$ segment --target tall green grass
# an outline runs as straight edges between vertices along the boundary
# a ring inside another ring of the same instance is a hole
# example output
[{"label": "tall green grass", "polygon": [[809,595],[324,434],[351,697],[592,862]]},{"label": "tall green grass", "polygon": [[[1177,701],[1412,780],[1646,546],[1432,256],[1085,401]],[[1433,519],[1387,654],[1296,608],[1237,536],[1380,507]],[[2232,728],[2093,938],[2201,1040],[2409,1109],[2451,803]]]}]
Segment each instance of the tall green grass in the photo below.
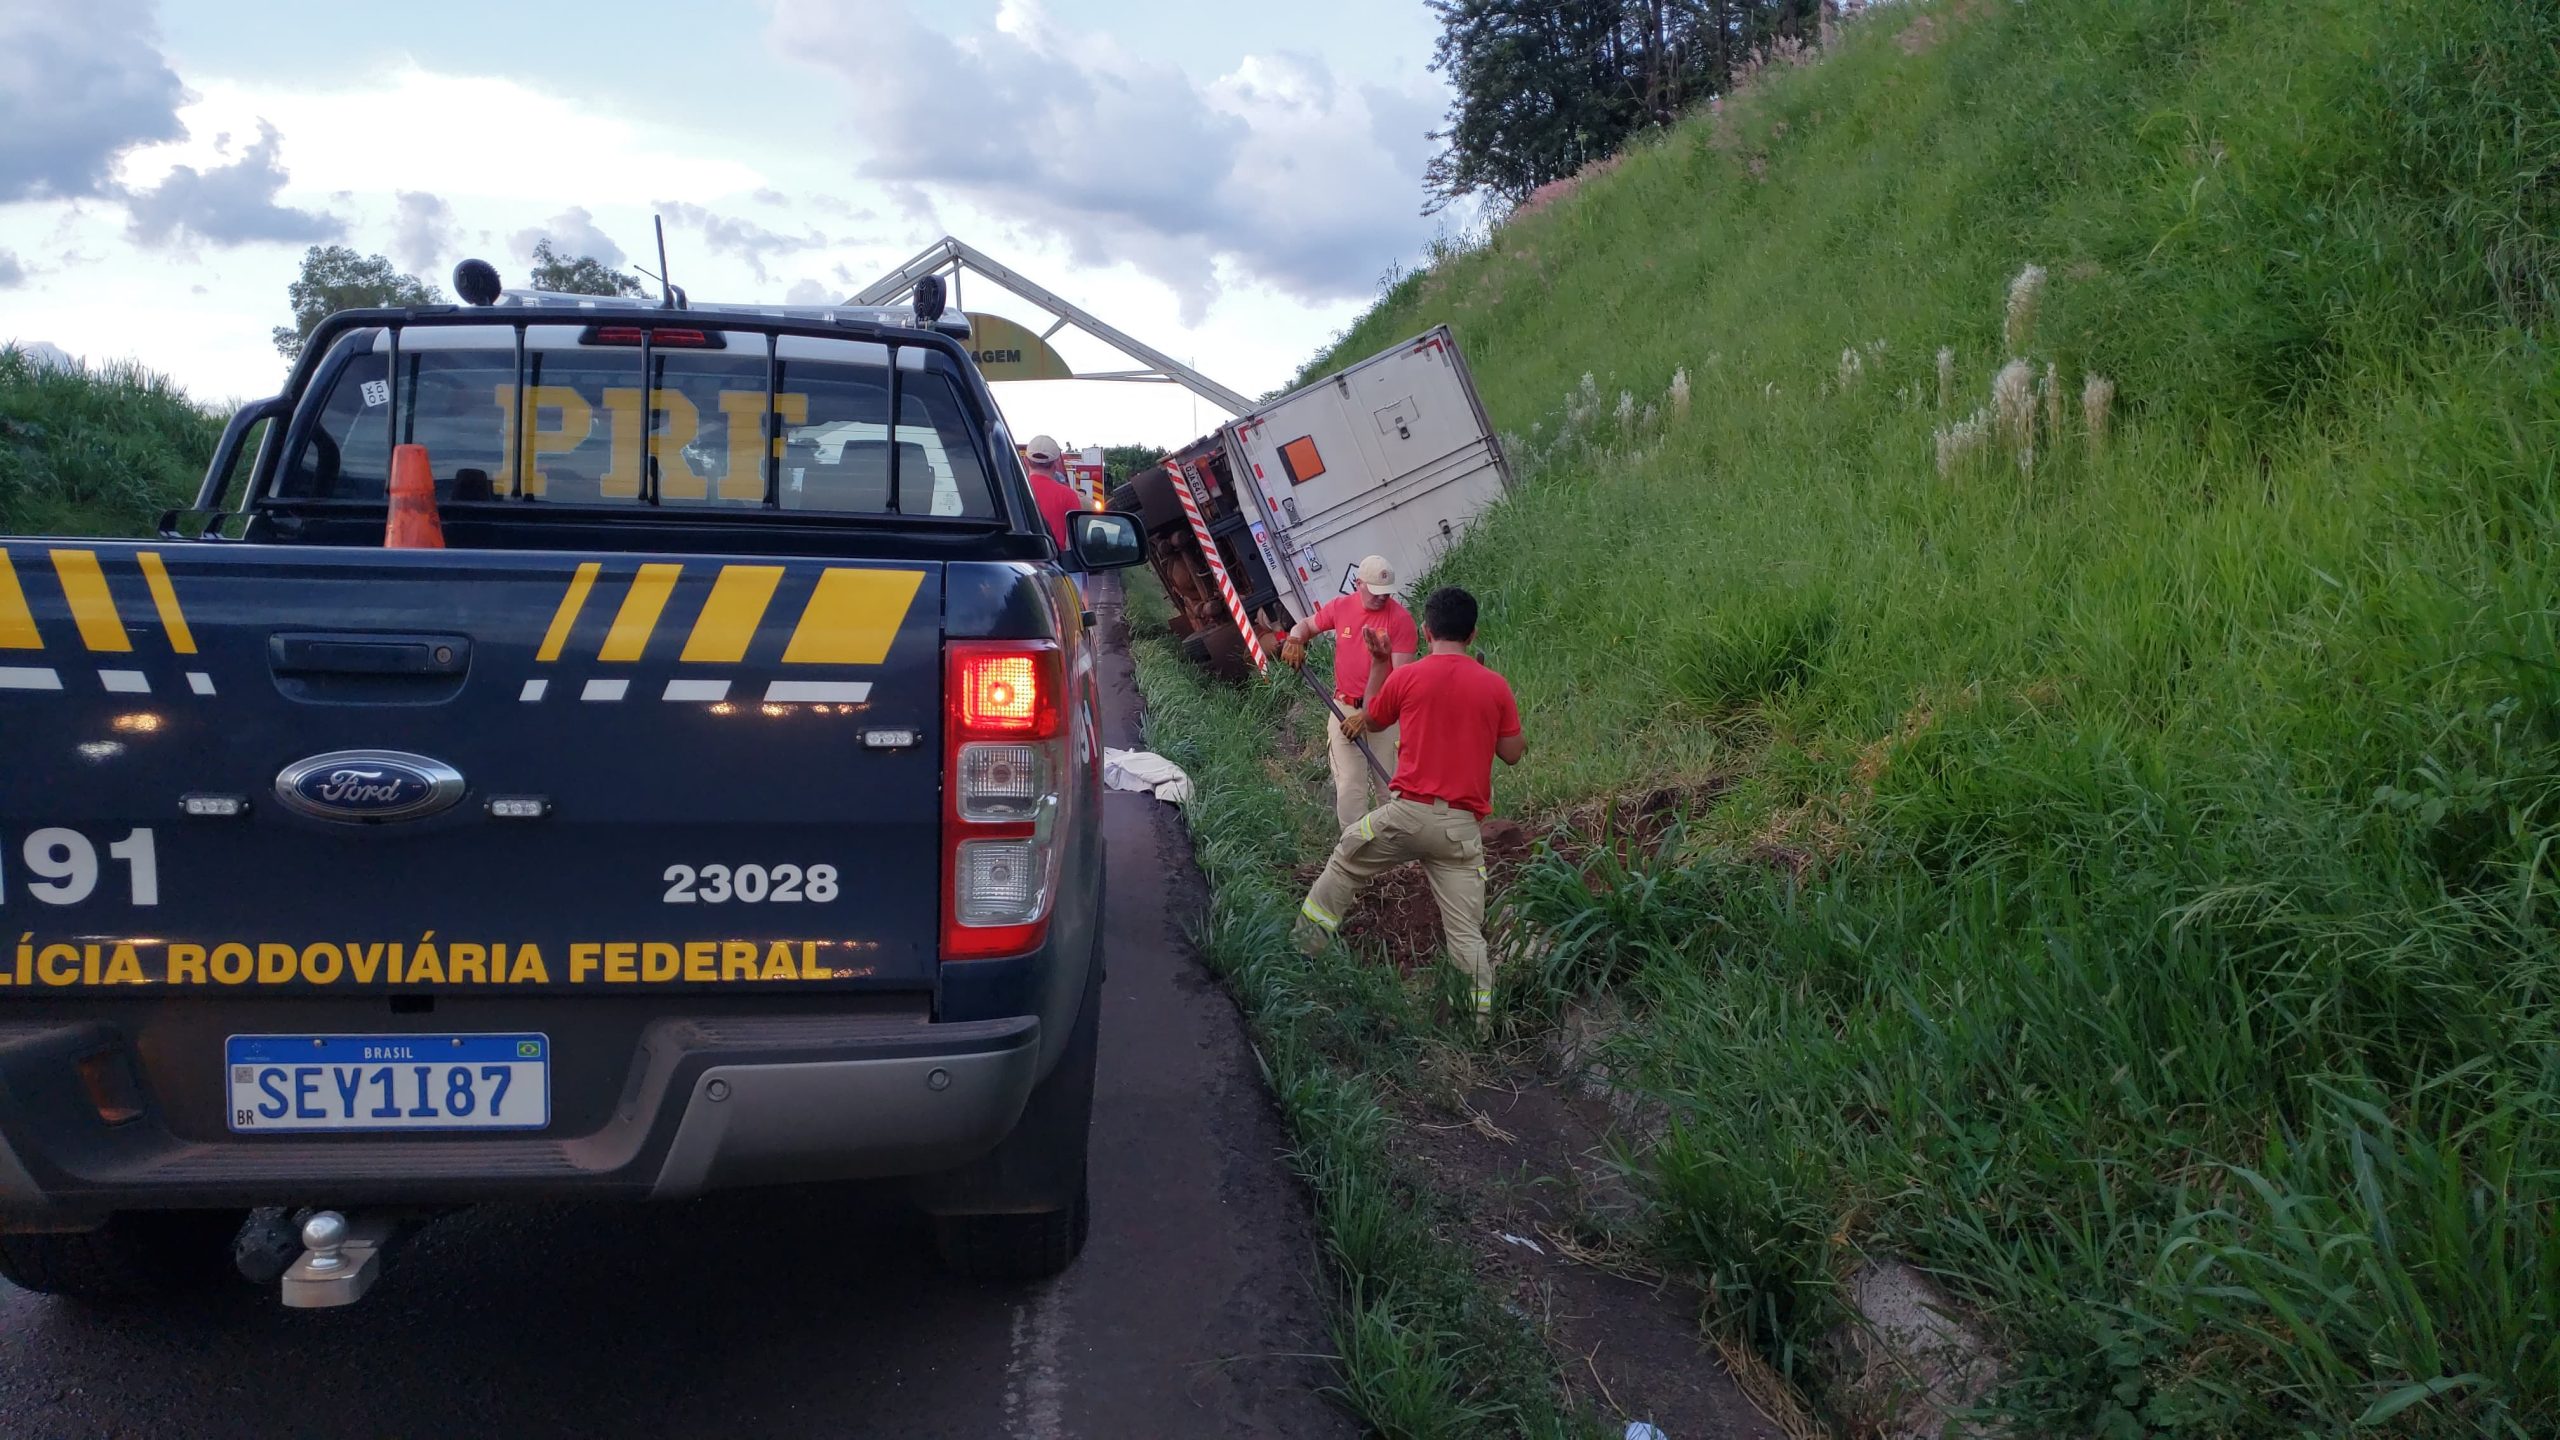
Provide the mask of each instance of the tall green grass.
[{"label": "tall green grass", "polygon": [[[1980,1302],[2018,1351],[2000,1409],[2037,1434],[2560,1434],[2560,434],[2560,10],[2508,0],[2111,1],[1887,6],[1814,67],[1775,72],[1560,203],[1400,283],[1311,372],[1450,322],[1527,482],[1434,575],[1478,591],[1488,655],[1520,692],[1533,759],[1501,778],[1500,805],[1537,812],[1668,778],[1734,778],[1669,864],[1600,895],[1555,859],[1517,898],[1574,944],[1544,983],[1616,989],[1638,1006],[1620,1057],[1678,1116],[1647,1168],[1665,1253],[1691,1263],[1775,1356],[1805,1372],[1858,1252],[1910,1254]],[[1988,403],[1994,373],[2012,357],[2061,382],[2061,426],[2038,419],[2032,469],[1995,442],[1940,474],[1934,437]],[[2030,262],[2049,272],[2033,332],[2003,340],[2007,287]],[[2116,387],[2103,445],[2078,405],[2090,373]],[[1940,409],[1936,352],[1955,351],[1954,405]],[[1804,878],[1764,860],[1773,844],[1813,858]]]},{"label": "tall green grass", "polygon": [[1573,1440],[1598,1433],[1591,1418],[1572,1410],[1526,1320],[1476,1281],[1463,1243],[1450,1234],[1478,1217],[1446,1213],[1393,1155],[1388,1085],[1412,1081],[1413,1056],[1428,1028],[1391,968],[1357,962],[1337,949],[1316,961],[1302,960],[1286,940],[1299,898],[1286,872],[1272,869],[1272,857],[1300,853],[1310,842],[1310,811],[1293,808],[1271,774],[1269,736],[1293,725],[1293,692],[1266,685],[1243,697],[1225,692],[1180,659],[1163,628],[1170,612],[1159,595],[1133,584],[1129,608],[1149,742],[1185,768],[1195,785],[1184,815],[1214,896],[1195,937],[1252,1022],[1257,1056],[1292,1133],[1289,1163],[1313,1193],[1316,1226],[1336,1288],[1331,1314],[1341,1403],[1378,1434],[1400,1440]]},{"label": "tall green grass", "polygon": [[193,404],[172,382],[136,366],[41,366],[15,347],[0,347],[0,534],[126,535],[147,532],[161,511],[190,503],[221,431],[222,419]]}]

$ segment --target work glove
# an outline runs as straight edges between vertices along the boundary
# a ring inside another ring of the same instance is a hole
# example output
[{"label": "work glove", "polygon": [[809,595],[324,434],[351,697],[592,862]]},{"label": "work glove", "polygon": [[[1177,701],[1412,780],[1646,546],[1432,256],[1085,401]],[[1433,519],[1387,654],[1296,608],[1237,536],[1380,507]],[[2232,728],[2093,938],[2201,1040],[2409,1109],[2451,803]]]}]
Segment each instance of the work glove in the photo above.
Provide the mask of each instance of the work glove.
[{"label": "work glove", "polygon": [[1302,669],[1306,659],[1306,646],[1305,641],[1293,635],[1287,637],[1281,642],[1280,653],[1282,661],[1294,669]]},{"label": "work glove", "polygon": [[1369,730],[1369,722],[1364,710],[1355,708],[1344,713],[1340,721],[1340,728],[1346,738],[1357,741]]},{"label": "work glove", "polygon": [[1383,663],[1392,660],[1392,643],[1387,631],[1372,627],[1363,629],[1363,641],[1373,661]]}]

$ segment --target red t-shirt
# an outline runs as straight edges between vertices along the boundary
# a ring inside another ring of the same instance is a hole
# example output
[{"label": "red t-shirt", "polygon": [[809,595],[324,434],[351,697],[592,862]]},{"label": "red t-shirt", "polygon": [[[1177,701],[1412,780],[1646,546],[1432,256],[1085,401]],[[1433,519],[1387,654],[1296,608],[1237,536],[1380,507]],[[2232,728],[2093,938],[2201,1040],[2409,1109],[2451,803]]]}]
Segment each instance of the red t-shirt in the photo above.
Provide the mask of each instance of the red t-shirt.
[{"label": "red t-shirt", "polygon": [[1334,669],[1336,695],[1356,704],[1364,697],[1373,662],[1361,634],[1364,629],[1385,629],[1393,656],[1411,656],[1418,647],[1418,629],[1411,613],[1391,596],[1378,611],[1365,608],[1363,595],[1356,592],[1327,602],[1310,618],[1314,628],[1331,630],[1335,636]]},{"label": "red t-shirt", "polygon": [[1084,507],[1082,499],[1073,488],[1054,475],[1035,469],[1029,472],[1035,502],[1063,560],[1069,556],[1068,515]]},{"label": "red t-shirt", "polygon": [[1443,800],[1483,818],[1490,813],[1491,770],[1498,740],[1522,733],[1516,700],[1505,679],[1468,655],[1432,654],[1403,665],[1390,674],[1366,715],[1377,727],[1400,724],[1398,765],[1390,787],[1404,799]]}]

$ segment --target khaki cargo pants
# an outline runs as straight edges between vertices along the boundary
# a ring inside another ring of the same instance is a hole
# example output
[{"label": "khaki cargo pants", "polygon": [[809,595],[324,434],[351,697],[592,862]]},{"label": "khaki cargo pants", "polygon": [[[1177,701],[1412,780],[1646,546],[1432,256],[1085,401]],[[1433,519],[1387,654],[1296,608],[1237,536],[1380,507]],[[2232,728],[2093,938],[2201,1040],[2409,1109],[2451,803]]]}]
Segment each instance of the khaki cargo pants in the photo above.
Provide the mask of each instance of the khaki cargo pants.
[{"label": "khaki cargo pants", "polygon": [[[1357,742],[1343,735],[1339,722],[1328,712],[1324,720],[1337,824],[1347,828],[1362,819],[1372,808],[1394,798],[1370,771]],[[1394,775],[1398,758],[1396,728],[1392,726],[1366,734],[1370,750],[1389,777]],[[1346,712],[1355,707],[1345,703]]]},{"label": "khaki cargo pants", "polygon": [[1363,883],[1408,860],[1420,863],[1439,907],[1450,958],[1472,983],[1476,1008],[1482,1013],[1490,1004],[1495,977],[1483,931],[1486,881],[1483,841],[1476,816],[1441,801],[1426,802],[1395,798],[1346,827],[1325,869],[1301,905],[1304,918],[1329,933],[1336,931]]}]

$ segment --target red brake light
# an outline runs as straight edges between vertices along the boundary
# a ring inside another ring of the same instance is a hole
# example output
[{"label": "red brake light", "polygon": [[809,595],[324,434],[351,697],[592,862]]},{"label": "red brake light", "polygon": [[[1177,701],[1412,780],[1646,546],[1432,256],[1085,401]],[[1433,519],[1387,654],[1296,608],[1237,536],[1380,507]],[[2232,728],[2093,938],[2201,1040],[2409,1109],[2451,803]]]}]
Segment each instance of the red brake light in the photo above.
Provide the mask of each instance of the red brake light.
[{"label": "red brake light", "polygon": [[951,703],[955,723],[960,733],[1041,738],[1058,733],[1061,707],[1056,653],[1031,651],[1017,647],[953,647]]},{"label": "red brake light", "polygon": [[965,689],[961,697],[964,727],[974,730],[1028,731],[1035,719],[1038,694],[1037,674],[1029,656],[994,656],[980,658],[963,666]]},{"label": "red brake light", "polygon": [[[646,331],[647,339],[653,346],[684,348],[724,348],[721,341],[709,333],[699,329],[652,328]],[[644,326],[593,326],[582,337],[585,344],[637,346],[643,342]]]}]

